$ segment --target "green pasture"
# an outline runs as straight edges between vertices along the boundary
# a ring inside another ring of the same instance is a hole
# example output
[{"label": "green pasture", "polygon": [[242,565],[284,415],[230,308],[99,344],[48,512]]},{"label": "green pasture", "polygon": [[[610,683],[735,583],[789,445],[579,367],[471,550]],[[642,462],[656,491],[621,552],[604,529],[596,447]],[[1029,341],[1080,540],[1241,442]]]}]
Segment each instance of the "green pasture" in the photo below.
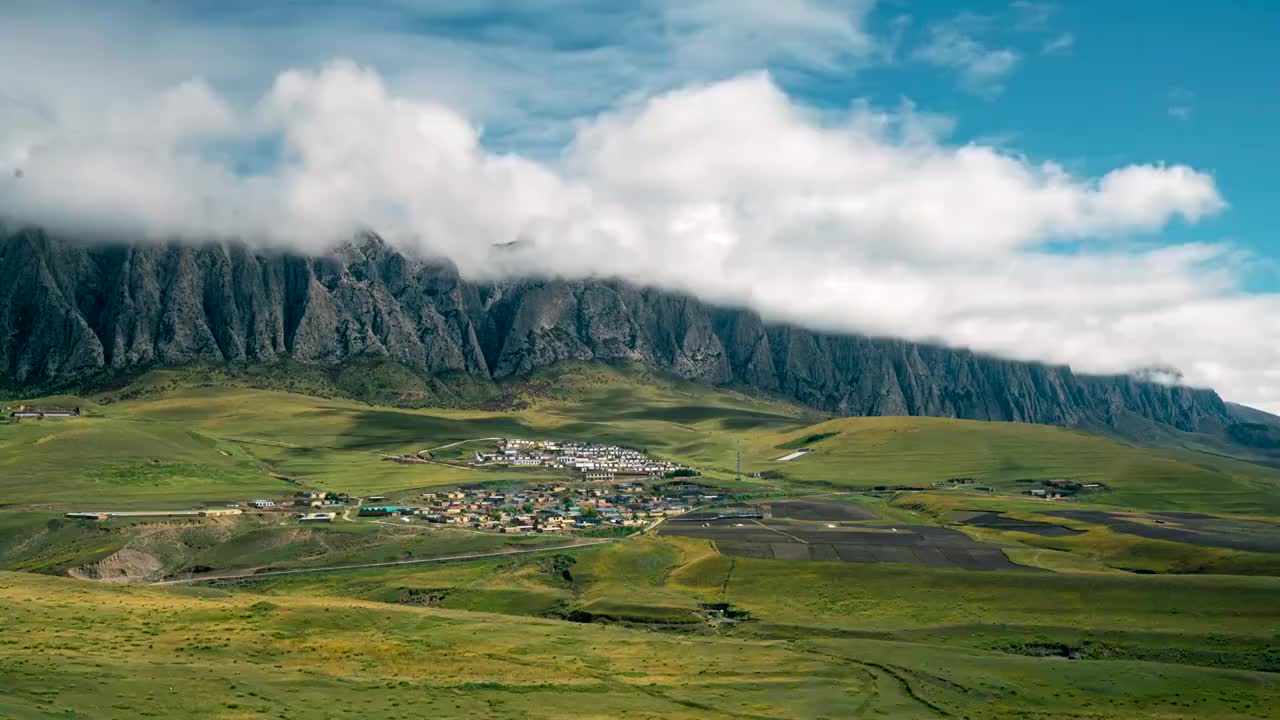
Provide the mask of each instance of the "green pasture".
[{"label": "green pasture", "polygon": [[271,597],[204,589],[148,589],[0,572],[0,608],[9,626],[23,629],[0,638],[0,715],[7,717],[385,717],[680,718],[1011,717],[1176,718],[1274,718],[1280,685],[1275,673],[1134,660],[1057,660],[975,648],[856,637],[816,637],[799,641],[663,634],[618,627],[320,597]]},{"label": "green pasture", "polygon": [[[791,491],[927,485],[947,478],[970,477],[1001,492],[1016,493],[1028,487],[1015,481],[1055,478],[1105,483],[1110,490],[1089,497],[1093,503],[1153,510],[1185,510],[1254,515],[1280,515],[1280,471],[1205,453],[1138,447],[1095,434],[1046,426],[923,418],[826,418],[792,404],[669,379],[633,368],[568,365],[507,388],[508,403],[489,409],[405,409],[249,387],[183,384],[181,371],[159,371],[137,382],[141,390],[100,397],[115,401],[93,407],[86,418],[0,425],[0,490],[9,503],[188,502],[291,490],[290,484],[364,494],[480,481],[529,479],[529,473],[459,467],[465,455],[456,450],[441,455],[455,464],[399,464],[386,459],[460,441],[494,437],[575,438],[627,445],[702,468],[712,482],[732,482],[740,452],[748,484]],[[787,463],[775,460],[802,446],[814,452]]]},{"label": "green pasture", "polygon": [[[999,491],[1017,493],[1035,485],[1015,482],[1021,480],[1066,479],[1081,483],[1100,482],[1110,490],[1088,495],[1088,502],[1118,507],[1242,514],[1280,515],[1280,471],[1218,456],[1184,450],[1143,448],[1092,433],[1042,425],[982,422],[933,418],[875,417],[834,419],[797,430],[747,433],[744,466],[755,472],[773,471],[799,483],[824,483],[837,488],[868,488],[878,486],[924,486],[954,478],[972,478]],[[797,447],[804,438],[816,439],[803,445],[814,452],[787,462],[773,462]]]},{"label": "green pasture", "polygon": [[[1125,573],[982,572],[903,565],[750,560],[720,556],[708,542],[678,538],[643,538],[545,556],[493,559],[431,567],[376,568],[328,574],[266,578],[238,585],[246,591],[281,596],[328,597],[430,605],[447,608],[612,622],[637,627],[662,626],[686,633],[800,641],[813,638],[874,639],[952,646],[1028,655],[1076,652],[1093,659],[1136,660],[1280,672],[1280,579],[1267,577],[1146,575]],[[730,625],[716,624],[699,611],[704,603],[727,603],[750,619]]]}]

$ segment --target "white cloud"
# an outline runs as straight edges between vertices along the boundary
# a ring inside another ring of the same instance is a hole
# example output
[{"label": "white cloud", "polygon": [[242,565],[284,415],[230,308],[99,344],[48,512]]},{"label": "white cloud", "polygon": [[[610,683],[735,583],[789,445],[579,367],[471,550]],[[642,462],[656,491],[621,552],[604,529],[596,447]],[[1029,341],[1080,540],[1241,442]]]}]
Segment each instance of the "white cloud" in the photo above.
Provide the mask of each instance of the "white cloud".
[{"label": "white cloud", "polygon": [[987,21],[983,18],[965,15],[950,21],[935,23],[929,27],[929,40],[912,54],[915,59],[936,66],[953,70],[957,74],[961,87],[971,93],[987,96],[994,96],[1003,92],[1004,83],[1020,61],[1019,53],[1010,48],[990,48],[976,37],[977,28]]},{"label": "white cloud", "polygon": [[[945,124],[906,105],[892,113],[859,105],[844,116],[816,115],[787,96],[762,72],[636,99],[582,121],[562,159],[552,164],[485,148],[476,123],[442,103],[395,94],[376,72],[343,62],[281,74],[258,102],[237,106],[195,80],[151,100],[104,107],[101,128],[48,126],[40,142],[25,148],[24,178],[0,178],[0,204],[14,214],[68,229],[110,230],[142,237],[236,235],[318,251],[359,227],[372,226],[406,249],[450,257],[471,277],[517,274],[608,276],[694,293],[710,301],[751,306],[770,318],[825,329],[935,341],[1023,359],[1068,363],[1083,371],[1124,371],[1135,367],[1170,366],[1184,370],[1189,382],[1214,384],[1232,398],[1280,408],[1280,384],[1264,373],[1280,363],[1280,302],[1273,296],[1242,296],[1236,290],[1244,261],[1228,246],[1204,244],[1145,249],[1122,240],[1178,219],[1193,222],[1226,207],[1211,177],[1185,166],[1132,165],[1089,179],[988,146],[947,144]],[[264,136],[282,138],[284,161],[253,177],[237,173],[229,157],[208,148]],[[1072,255],[1047,249],[1060,240],[1085,243]],[[492,245],[519,239],[526,242],[498,254]],[[165,128],[145,142],[147,127]]]},{"label": "white cloud", "polygon": [[1075,43],[1075,36],[1071,33],[1061,33],[1043,44],[1041,51],[1041,55],[1060,55],[1069,54],[1073,48]]},{"label": "white cloud", "polygon": [[745,67],[759,67],[772,60],[797,63],[809,68],[835,69],[847,67],[849,61],[868,57],[876,48],[876,42],[865,30],[866,19],[873,6],[873,1],[835,2],[828,0],[798,0],[782,3],[771,0],[689,0],[664,4],[663,13],[672,43],[676,50],[676,63],[690,67],[735,72]]},{"label": "white cloud", "polygon": [[313,67],[338,57],[351,57],[376,70],[397,93],[434,100],[465,113],[483,126],[486,141],[510,147],[538,146],[552,154],[571,137],[574,119],[601,111],[630,94],[646,95],[691,83],[713,81],[769,65],[843,77],[878,58],[880,42],[865,29],[875,0],[742,0],[639,0],[604,4],[593,0],[375,0],[339,4],[317,13],[311,3],[262,3],[232,0],[216,3],[158,3],[151,0],[9,0],[0,15],[0,95],[51,99],[59,116],[82,115],[91,123],[99,108],[117,98],[153,93],[193,77],[203,77],[235,101],[246,102],[259,95],[283,67]]},{"label": "white cloud", "polygon": [[1189,120],[1194,110],[1196,98],[1194,91],[1181,87],[1174,87],[1167,93],[1168,113],[1171,117],[1181,120]]},{"label": "white cloud", "polygon": [[1043,31],[1048,27],[1049,21],[1057,10],[1055,4],[1030,0],[1016,0],[1009,5],[1014,17],[1013,28],[1018,31],[1029,32]]}]

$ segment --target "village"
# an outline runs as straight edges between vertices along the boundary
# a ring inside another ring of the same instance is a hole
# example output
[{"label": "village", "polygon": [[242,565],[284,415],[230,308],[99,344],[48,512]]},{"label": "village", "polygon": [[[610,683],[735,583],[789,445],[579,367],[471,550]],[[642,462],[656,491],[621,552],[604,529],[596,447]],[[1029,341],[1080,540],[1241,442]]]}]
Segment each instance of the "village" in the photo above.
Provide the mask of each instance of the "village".
[{"label": "village", "polygon": [[685,479],[647,483],[636,480],[611,484],[589,483],[549,483],[523,487],[495,487],[477,485],[417,494],[412,504],[371,495],[364,503],[344,493],[301,491],[286,499],[257,498],[219,508],[196,510],[114,511],[82,511],[65,513],[68,518],[98,520],[121,519],[207,517],[237,515],[247,512],[289,514],[302,523],[332,523],[340,517],[349,520],[351,509],[364,518],[396,517],[401,523],[421,522],[503,533],[567,533],[604,528],[643,528],[670,516],[682,514],[697,506],[722,500],[723,496],[713,488]]},{"label": "village", "polygon": [[619,476],[646,477],[695,474],[687,466],[654,458],[639,450],[612,445],[577,441],[546,441],[515,439],[503,439],[498,444],[496,450],[474,453],[470,463],[476,467],[495,465],[518,467],[540,467],[554,469],[567,469],[581,473],[583,479],[590,481],[610,481]]},{"label": "village", "polygon": [[537,532],[565,533],[609,527],[642,528],[668,516],[681,514],[698,504],[718,501],[722,497],[713,489],[685,479],[647,484],[641,481],[624,481],[609,485],[565,483],[549,483],[526,487],[496,488],[477,485],[465,486],[455,490],[423,493],[417,497],[421,505],[365,505],[358,510],[361,516],[399,515],[405,522],[414,520],[506,533]]},{"label": "village", "polygon": [[570,533],[596,530],[621,532],[645,527],[698,506],[723,500],[718,490],[693,480],[699,473],[688,466],[653,458],[642,451],[613,445],[586,442],[501,439],[494,450],[474,452],[470,459],[470,466],[541,468],[558,471],[559,478],[530,485],[469,484],[453,489],[435,490],[393,499],[377,495],[361,498],[344,493],[300,489],[288,498],[256,498],[212,510],[184,511],[74,512],[66,516],[82,519],[231,515],[246,512],[288,514],[305,524],[352,520],[352,514],[365,519],[394,517],[399,523],[430,523],[498,533]]}]

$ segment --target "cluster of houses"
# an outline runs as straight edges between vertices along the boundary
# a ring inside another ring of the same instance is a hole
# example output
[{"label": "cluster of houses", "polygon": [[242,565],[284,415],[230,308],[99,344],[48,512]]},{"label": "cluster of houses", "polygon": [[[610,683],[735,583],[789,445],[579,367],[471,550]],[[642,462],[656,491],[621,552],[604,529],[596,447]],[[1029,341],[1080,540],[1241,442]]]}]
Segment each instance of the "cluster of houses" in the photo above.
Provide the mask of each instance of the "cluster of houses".
[{"label": "cluster of houses", "polygon": [[338,493],[322,491],[298,491],[293,497],[279,501],[267,498],[257,498],[249,500],[246,504],[253,510],[291,512],[303,523],[331,522],[337,517],[337,511],[352,504],[357,500],[346,493]]},{"label": "cluster of houses", "polygon": [[35,407],[22,404],[12,410],[10,416],[16,420],[27,419],[68,418],[80,416],[80,407],[71,408],[49,407]]},{"label": "cluster of houses", "polygon": [[573,470],[589,481],[610,481],[620,476],[641,477],[657,477],[684,472],[693,473],[686,466],[650,457],[642,451],[613,445],[574,441],[546,441],[515,439],[503,439],[494,451],[474,453],[472,465],[502,465],[518,467],[538,467]]},{"label": "cluster of houses", "polygon": [[300,508],[307,508],[319,510],[326,509],[341,508],[354,502],[355,498],[346,493],[338,493],[322,491],[298,491],[290,499],[278,501],[273,499],[257,498],[249,500],[246,504],[251,508],[258,510],[296,510]]},{"label": "cluster of houses", "polygon": [[[1081,483],[1064,479],[1048,479],[1039,482],[1045,487],[1026,490],[1025,494],[1044,499],[1057,499],[1070,497],[1083,493],[1104,491],[1108,489],[1105,484],[1097,482]],[[1021,480],[1017,482],[1034,482]]]},{"label": "cluster of houses", "polygon": [[399,515],[406,518],[417,517],[429,522],[502,532],[569,532],[604,527],[643,527],[668,516],[684,513],[695,505],[721,499],[714,489],[690,482],[659,483],[648,486],[638,481],[626,481],[607,486],[597,485],[547,484],[524,488],[492,488],[481,486],[466,486],[457,490],[425,493],[420,496],[421,506],[395,505],[371,505],[360,508],[359,515]]}]

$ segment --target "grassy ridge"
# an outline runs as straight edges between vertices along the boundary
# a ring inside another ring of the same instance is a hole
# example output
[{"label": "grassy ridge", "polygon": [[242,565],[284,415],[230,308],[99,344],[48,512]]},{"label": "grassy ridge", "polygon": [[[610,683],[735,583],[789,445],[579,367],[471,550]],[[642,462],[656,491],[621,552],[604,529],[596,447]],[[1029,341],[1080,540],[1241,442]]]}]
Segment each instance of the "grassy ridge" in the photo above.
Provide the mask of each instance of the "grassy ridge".
[{"label": "grassy ridge", "polygon": [[[822,482],[841,487],[870,487],[878,485],[924,485],[949,478],[968,477],[1010,492],[1024,489],[1015,480],[1065,478],[1080,482],[1100,482],[1109,485],[1110,491],[1089,496],[1090,502],[1155,510],[1195,510],[1203,512],[1280,515],[1280,473],[1261,466],[1183,450],[1159,450],[1132,446],[1095,434],[1042,425],[980,422],[934,418],[840,418],[786,432],[754,433],[749,436],[751,470],[774,469],[806,482]],[[788,463],[760,461],[780,457],[800,439],[835,433],[805,445],[814,452]]]},{"label": "grassy ridge", "polygon": [[239,448],[175,423],[152,422],[113,410],[108,414],[65,420],[28,421],[0,426],[0,497],[10,503],[77,502],[91,504],[96,500],[172,506],[195,501],[237,497],[281,490],[282,483],[269,477],[252,458],[235,451]]}]

